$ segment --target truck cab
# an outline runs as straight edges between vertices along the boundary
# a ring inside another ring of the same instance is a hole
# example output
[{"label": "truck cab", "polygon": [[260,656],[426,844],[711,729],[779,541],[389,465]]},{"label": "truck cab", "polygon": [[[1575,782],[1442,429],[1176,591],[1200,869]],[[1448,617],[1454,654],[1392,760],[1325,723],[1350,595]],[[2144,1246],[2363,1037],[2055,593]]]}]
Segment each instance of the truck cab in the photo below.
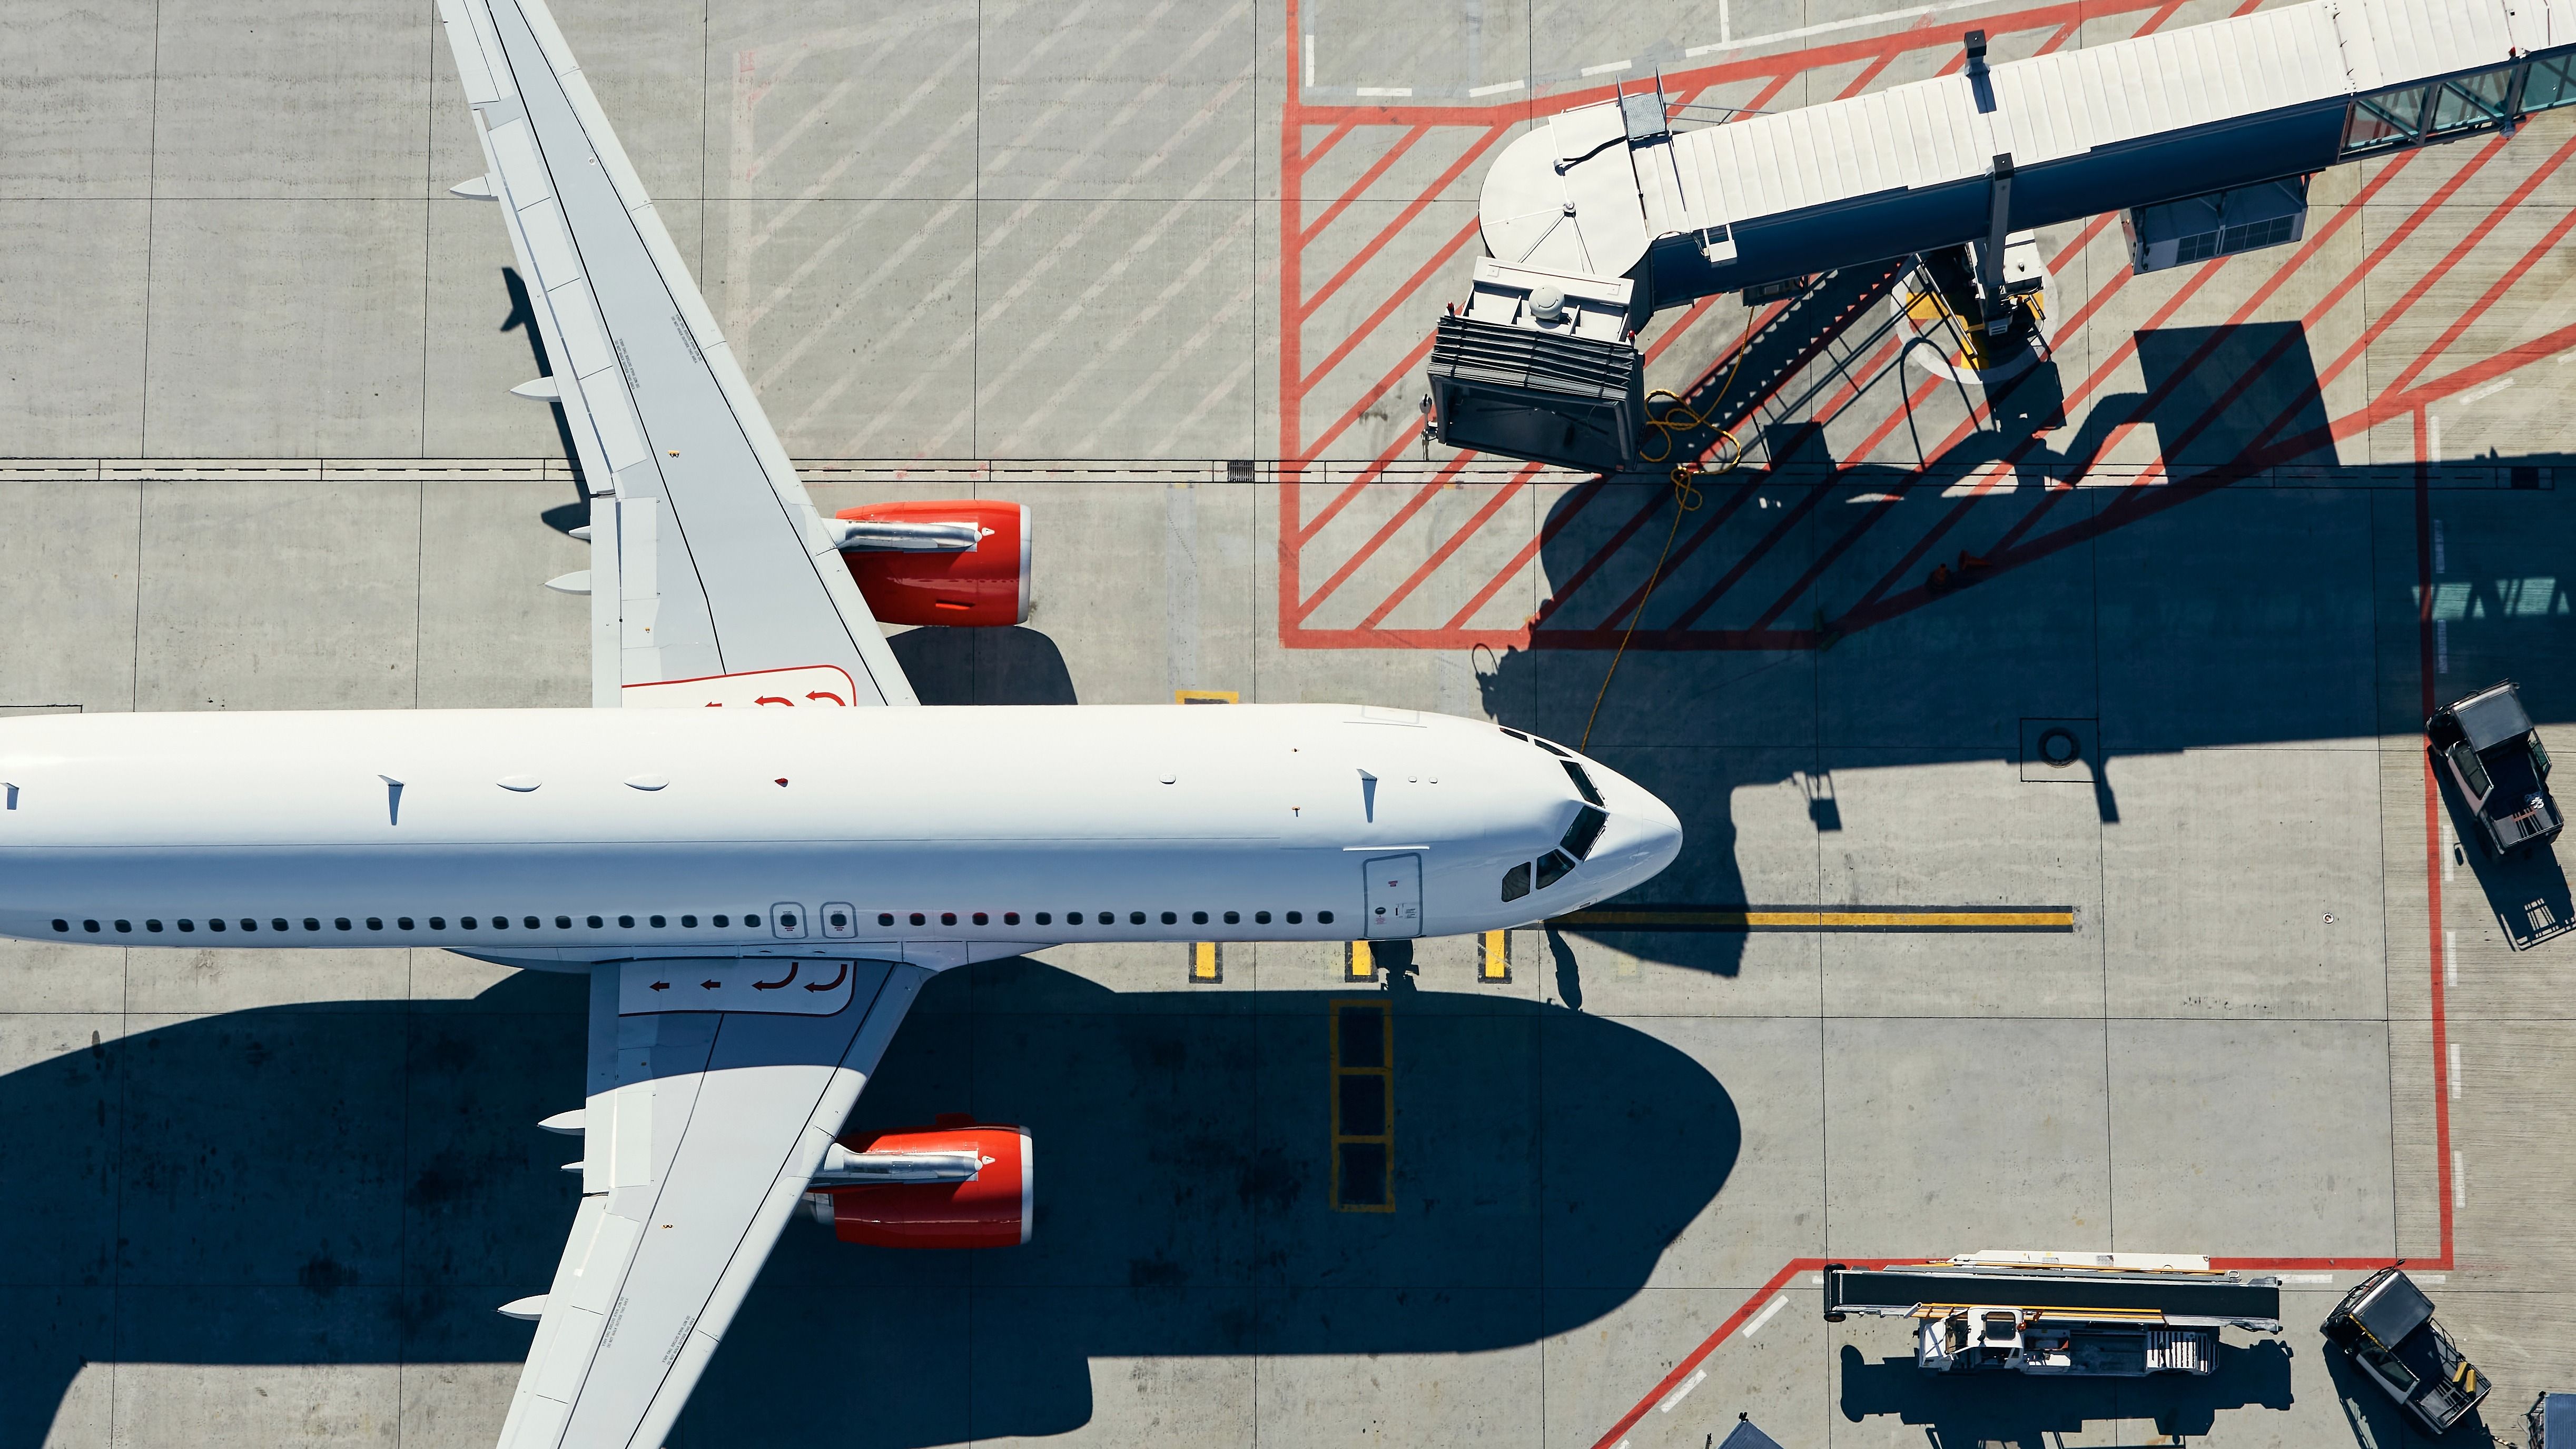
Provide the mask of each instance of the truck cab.
[{"label": "truck cab", "polygon": [[2328,1340],[2344,1351],[2365,1374],[2429,1433],[2439,1435],[2455,1425],[2485,1398],[2491,1386],[2433,1317],[2433,1304],[2403,1272],[2393,1267],[2378,1271],[2347,1295],[2320,1328]]},{"label": "truck cab", "polygon": [[2426,721],[2428,742],[2475,817],[2486,849],[2499,856],[2553,839],[2563,829],[2563,818],[2546,784],[2551,763],[2513,682],[2507,679],[2444,707]]}]

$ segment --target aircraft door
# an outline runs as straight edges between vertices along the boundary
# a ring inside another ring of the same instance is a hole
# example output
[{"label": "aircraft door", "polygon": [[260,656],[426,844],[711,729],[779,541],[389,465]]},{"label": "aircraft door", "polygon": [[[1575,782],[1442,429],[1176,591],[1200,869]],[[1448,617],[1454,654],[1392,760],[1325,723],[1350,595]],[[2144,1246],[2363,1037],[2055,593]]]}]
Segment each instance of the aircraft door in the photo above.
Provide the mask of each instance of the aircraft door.
[{"label": "aircraft door", "polygon": [[1367,938],[1417,938],[1422,932],[1420,856],[1412,854],[1378,857],[1364,862]]}]

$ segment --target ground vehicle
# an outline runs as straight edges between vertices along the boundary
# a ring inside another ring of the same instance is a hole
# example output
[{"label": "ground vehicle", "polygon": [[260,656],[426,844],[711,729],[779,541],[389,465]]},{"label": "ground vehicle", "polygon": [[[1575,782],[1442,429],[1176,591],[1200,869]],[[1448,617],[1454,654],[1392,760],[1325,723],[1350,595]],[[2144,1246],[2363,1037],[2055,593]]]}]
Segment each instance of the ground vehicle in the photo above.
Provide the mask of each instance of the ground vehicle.
[{"label": "ground vehicle", "polygon": [[1826,1269],[1825,1316],[1832,1323],[1851,1313],[1916,1320],[1916,1363],[1927,1371],[1957,1373],[2007,1372],[2076,1377],[2138,1377],[2167,1371],[2207,1376],[2218,1368],[2221,1327],[2279,1333],[2279,1279],[2212,1270],[2208,1258],[2133,1254],[1978,1252],[1939,1263],[1859,1269],[1830,1264]]},{"label": "ground vehicle", "polygon": [[2492,1387],[2433,1318],[2433,1304],[2401,1270],[2393,1267],[2378,1271],[2350,1292],[2321,1326],[2320,1330],[2428,1432],[2439,1435],[2456,1424],[2484,1399]]},{"label": "ground vehicle", "polygon": [[2543,1391],[2536,1398],[2526,1416],[2530,1449],[2548,1449],[2551,1439],[2557,1439],[2562,1447],[2576,1442],[2576,1393]]},{"label": "ground vehicle", "polygon": [[2505,680],[2440,709],[2425,724],[2429,742],[2476,817],[2488,848],[2498,855],[2554,838],[2563,827],[2563,818],[2546,785],[2551,763],[2512,680]]}]

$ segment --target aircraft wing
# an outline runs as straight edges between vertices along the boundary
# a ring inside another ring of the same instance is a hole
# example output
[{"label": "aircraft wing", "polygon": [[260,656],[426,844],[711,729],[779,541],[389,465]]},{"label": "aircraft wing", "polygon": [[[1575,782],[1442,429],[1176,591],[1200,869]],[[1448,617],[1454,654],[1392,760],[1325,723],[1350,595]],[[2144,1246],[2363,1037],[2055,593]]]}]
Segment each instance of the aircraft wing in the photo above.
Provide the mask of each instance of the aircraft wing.
[{"label": "aircraft wing", "polygon": [[[789,670],[846,673],[854,703],[914,704],[911,689],[542,0],[438,0],[487,164],[486,175],[455,190],[498,200],[553,374],[519,390],[561,403],[592,505],[590,589],[595,705],[683,702],[664,689],[648,699],[623,696],[622,687]],[[771,694],[812,679],[783,675]]]},{"label": "aircraft wing", "polygon": [[[536,1312],[540,1325],[499,1440],[502,1449],[658,1449],[929,970],[881,962],[712,959],[603,964],[593,969],[581,1204],[550,1290],[542,1300],[510,1305],[516,1317]],[[710,991],[752,993],[767,973],[789,981],[749,1011],[672,1010],[669,996]]]}]

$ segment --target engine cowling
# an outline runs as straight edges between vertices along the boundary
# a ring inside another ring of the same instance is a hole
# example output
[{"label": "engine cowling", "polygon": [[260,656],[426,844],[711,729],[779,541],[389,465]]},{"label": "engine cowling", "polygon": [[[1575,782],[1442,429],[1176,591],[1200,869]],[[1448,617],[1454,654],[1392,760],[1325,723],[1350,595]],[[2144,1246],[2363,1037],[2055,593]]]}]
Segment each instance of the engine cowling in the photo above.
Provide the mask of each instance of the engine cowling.
[{"label": "engine cowling", "polygon": [[931,1126],[844,1137],[838,1143],[849,1152],[833,1156],[846,1169],[840,1176],[865,1176],[876,1162],[886,1164],[892,1177],[937,1175],[939,1163],[971,1156],[978,1169],[962,1180],[864,1182],[853,1185],[821,1181],[804,1198],[811,1216],[831,1226],[839,1240],[892,1248],[959,1249],[1015,1246],[1029,1242],[1033,1227],[1033,1142],[1025,1128],[977,1122],[961,1114],[944,1114]]},{"label": "engine cowling", "polygon": [[971,524],[979,537],[972,548],[911,547],[852,529],[859,537],[843,546],[843,556],[864,598],[882,624],[1005,627],[1025,622],[1031,604],[1031,530],[1027,506],[979,499],[881,503],[840,511],[835,519],[855,524]]}]

